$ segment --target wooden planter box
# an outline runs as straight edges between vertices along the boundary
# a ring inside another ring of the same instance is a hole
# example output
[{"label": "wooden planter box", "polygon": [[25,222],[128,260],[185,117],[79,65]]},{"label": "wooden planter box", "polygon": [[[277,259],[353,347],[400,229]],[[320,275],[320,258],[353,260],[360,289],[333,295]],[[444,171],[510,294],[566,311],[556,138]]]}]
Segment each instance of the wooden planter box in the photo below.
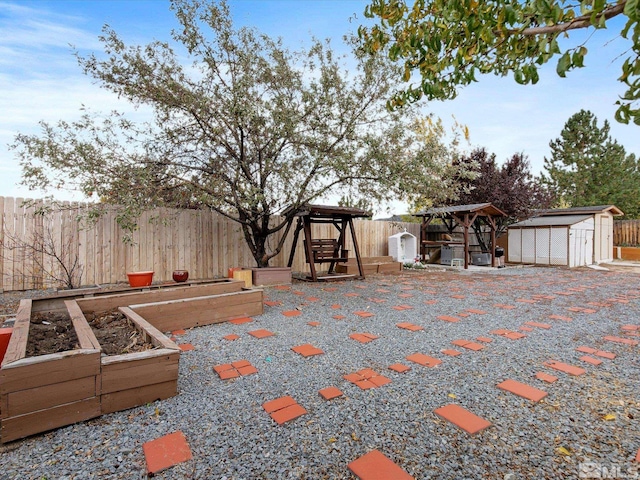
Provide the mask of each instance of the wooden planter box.
[{"label": "wooden planter box", "polygon": [[[209,292],[206,287],[213,287],[213,291],[217,293],[219,288],[225,289],[230,284],[238,282],[231,279],[222,278],[224,279],[203,280],[196,280],[179,283],[166,283],[137,288],[127,287],[120,286],[116,288],[86,288],[61,291],[54,295],[33,300],[32,312],[42,312],[65,311],[65,300],[90,298],[88,299],[121,296],[139,293],[152,294],[158,294],[155,298],[166,298],[162,296],[162,292],[166,292],[170,290],[176,292],[184,292],[176,294],[183,296],[175,298],[181,298],[206,294],[200,292]],[[126,302],[121,305],[116,305],[112,308],[119,306],[125,306]],[[151,294],[149,298],[155,297]]]},{"label": "wooden planter box", "polygon": [[615,258],[630,261],[640,261],[640,248],[636,247],[614,247]]},{"label": "wooden planter box", "polygon": [[[395,262],[391,256],[383,256],[379,257],[363,257],[361,258],[363,269],[365,275],[380,273],[393,273],[402,271],[403,267],[401,262]],[[353,274],[358,275],[359,273],[357,262],[355,258],[350,258],[346,263],[336,265],[336,273]]]},{"label": "wooden planter box", "polygon": [[31,435],[99,416],[100,412],[100,351],[91,340],[93,334],[86,321],[71,318],[80,345],[80,349],[31,357],[25,357],[31,320],[31,300],[22,300],[16,318],[12,335],[0,371],[0,442],[4,443]]},{"label": "wooden planter box", "polygon": [[[143,291],[130,291],[106,295],[101,295],[89,298],[81,298],[76,300],[84,314],[90,313],[107,311],[126,306],[137,304],[143,304],[222,294],[242,291],[245,283],[241,280],[225,279],[217,282],[190,285],[178,284],[166,288]],[[183,327],[179,327],[172,330],[178,329]]]},{"label": "wooden planter box", "polygon": [[252,268],[253,285],[260,286],[292,284],[291,268],[287,267],[268,267],[266,268]]},{"label": "wooden planter box", "polygon": [[[130,320],[146,341],[153,344],[156,348],[146,351],[101,357],[101,384],[100,391],[101,413],[105,414],[131,408],[158,400],[169,398],[177,394],[177,386],[180,350],[176,344],[128,307],[120,307],[119,310]],[[70,314],[80,322],[87,322],[83,312],[75,300],[65,301]],[[92,330],[92,341],[97,348],[101,348]]]},{"label": "wooden planter box", "polygon": [[144,318],[159,330],[165,332],[201,326],[223,322],[235,318],[262,315],[264,307],[262,290],[248,290],[241,287],[239,291],[199,297],[181,299],[134,305],[130,305],[130,308]]}]

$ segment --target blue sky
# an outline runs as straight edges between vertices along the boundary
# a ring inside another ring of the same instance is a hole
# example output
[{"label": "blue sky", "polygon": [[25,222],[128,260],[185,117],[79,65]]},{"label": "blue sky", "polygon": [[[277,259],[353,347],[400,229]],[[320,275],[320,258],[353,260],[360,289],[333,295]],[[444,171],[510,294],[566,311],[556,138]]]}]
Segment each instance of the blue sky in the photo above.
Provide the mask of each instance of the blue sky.
[{"label": "blue sky", "polygon": [[[17,133],[37,133],[37,122],[78,119],[81,106],[86,105],[95,111],[124,110],[136,118],[145,115],[97,86],[81,72],[72,53],[71,43],[85,54],[102,51],[97,38],[104,24],[110,25],[129,43],[145,44],[154,39],[168,40],[170,29],[176,25],[167,0],[22,1],[18,2],[0,0],[0,196],[37,197],[42,195],[17,185],[20,179],[20,168],[14,154],[7,147]],[[472,147],[483,146],[503,161],[517,151],[529,156],[534,174],[541,171],[544,157],[550,155],[549,141],[557,137],[567,119],[582,108],[594,112],[601,123],[606,119],[610,121],[612,135],[630,152],[640,155],[640,126],[621,125],[614,121],[615,101],[624,90],[617,80],[622,60],[618,58],[626,47],[618,36],[620,22],[592,36],[587,44],[590,52],[585,61],[586,68],[568,74],[568,78],[562,79],[555,74],[555,64],[542,69],[540,82],[534,86],[519,86],[510,78],[499,78],[492,75],[481,77],[479,82],[462,90],[459,97],[453,101],[422,103],[423,112],[438,115],[449,125],[453,118],[469,127]],[[362,13],[367,2],[359,0],[231,0],[230,4],[235,24],[252,26],[273,37],[281,37],[286,45],[294,50],[309,45],[311,37],[330,38],[335,51],[346,51],[341,37],[350,31],[354,32],[363,20]],[[61,192],[53,195],[63,199],[70,198],[69,194]]]}]

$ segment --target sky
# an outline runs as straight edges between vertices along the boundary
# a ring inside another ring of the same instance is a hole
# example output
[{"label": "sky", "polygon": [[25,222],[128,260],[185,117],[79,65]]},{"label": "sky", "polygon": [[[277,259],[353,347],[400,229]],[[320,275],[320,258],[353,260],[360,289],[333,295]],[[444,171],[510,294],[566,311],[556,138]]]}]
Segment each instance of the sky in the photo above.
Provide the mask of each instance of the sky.
[{"label": "sky", "polygon": [[[128,44],[146,44],[154,40],[170,40],[170,30],[177,25],[167,0],[13,1],[0,0],[0,196],[39,198],[45,193],[31,191],[20,185],[21,169],[15,153],[8,148],[17,133],[30,134],[39,132],[38,122],[74,121],[80,117],[80,110],[84,105],[97,112],[124,111],[134,119],[144,118],[145,111],[138,110],[93,83],[80,69],[73,54],[76,48],[83,55],[102,51],[98,38],[105,23],[120,34]],[[621,22],[612,22],[610,28],[592,35],[586,45],[590,52],[585,59],[586,68],[571,72],[564,79],[557,76],[554,63],[543,68],[538,85],[520,86],[511,77],[481,76],[478,82],[462,89],[455,100],[440,102],[424,102],[420,105],[425,114],[431,113],[442,118],[446,125],[452,125],[454,120],[469,127],[471,143],[465,148],[484,147],[502,162],[515,153],[522,152],[528,156],[534,175],[542,172],[544,156],[550,157],[549,141],[558,137],[568,117],[582,109],[593,111],[601,126],[605,119],[611,124],[611,135],[630,152],[640,156],[640,126],[619,124],[614,120],[615,102],[625,89],[617,80],[626,44],[619,36]],[[235,25],[250,26],[273,37],[281,37],[286,46],[294,50],[310,46],[312,37],[330,39],[335,52],[348,52],[342,41],[343,35],[354,31],[365,21],[362,13],[368,1],[359,0],[230,0],[230,5]],[[80,199],[65,191],[48,192],[60,200]],[[575,34],[586,40],[585,32]],[[393,207],[402,210],[402,203]]]}]

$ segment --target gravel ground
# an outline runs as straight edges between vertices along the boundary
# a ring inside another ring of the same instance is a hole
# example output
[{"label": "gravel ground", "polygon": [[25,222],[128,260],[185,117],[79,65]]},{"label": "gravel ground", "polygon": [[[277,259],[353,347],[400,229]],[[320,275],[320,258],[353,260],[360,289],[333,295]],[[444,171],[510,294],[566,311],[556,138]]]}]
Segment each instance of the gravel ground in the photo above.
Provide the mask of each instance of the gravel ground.
[{"label": "gravel ground", "polygon": [[[583,462],[592,462],[619,473],[619,479],[640,469],[634,459],[640,447],[640,347],[603,341],[605,335],[623,336],[621,325],[640,324],[640,275],[623,272],[542,268],[492,270],[482,274],[463,272],[406,272],[402,275],[369,277],[366,281],[325,284],[295,283],[289,291],[265,288],[265,299],[281,302],[250,323],[235,325],[227,323],[191,329],[179,341],[193,344],[197,349],[183,354],[180,361],[179,396],[0,446],[0,478],[40,479],[79,478],[145,478],[143,443],[180,429],[187,436],[194,458],[155,476],[162,479],[353,479],[346,464],[376,448],[417,479],[577,479]],[[432,413],[435,409],[453,402],[492,422],[492,426],[472,436]],[[309,413],[279,427],[260,406],[265,402],[289,394]],[[343,379],[343,375],[369,367],[393,380],[383,387],[363,391]],[[548,391],[549,395],[537,404],[495,387],[508,378]],[[243,359],[250,360],[259,373],[223,382],[211,367]],[[528,320],[552,324],[549,330],[535,328],[522,340],[512,340],[489,333],[498,328],[516,330]],[[578,360],[583,354],[575,351],[581,344],[613,352],[618,356],[595,367]],[[553,359],[586,368],[586,374],[575,377],[546,368],[542,362]],[[474,352],[450,345],[454,339],[473,340],[480,335],[494,338],[482,351]],[[440,358],[444,363],[433,369],[410,363],[405,356],[418,352]],[[291,351],[291,347],[307,343],[322,349],[326,354],[304,358]],[[454,315],[467,309],[485,310],[487,314],[473,314],[454,324],[436,319],[440,315]],[[328,386],[337,386],[346,396],[329,401],[322,400],[317,391]],[[348,337],[353,332],[380,335],[375,341],[363,345]],[[276,336],[257,340],[246,333],[258,329],[272,330]],[[533,377],[540,370],[560,377],[551,385]],[[404,320],[425,327],[415,333],[395,327]],[[389,365],[400,362],[412,367],[403,375],[387,369]],[[517,301],[536,295],[553,295],[534,304]],[[577,313],[566,310],[576,306],[596,309],[596,313]],[[443,349],[458,349],[462,355],[452,358],[441,353]],[[548,318],[552,313],[572,317],[571,323]],[[303,314],[286,318],[281,312],[298,308]],[[352,313],[363,309],[375,315],[364,319]],[[241,339],[229,342],[221,337],[235,332]],[[409,304],[414,309],[399,311],[390,307]],[[513,310],[495,308],[495,304],[515,305]],[[606,302],[608,306],[590,306],[587,302]],[[321,322],[316,328],[306,324],[310,321]],[[341,321],[331,317],[337,314],[347,317]],[[370,298],[387,300],[378,304]]]}]

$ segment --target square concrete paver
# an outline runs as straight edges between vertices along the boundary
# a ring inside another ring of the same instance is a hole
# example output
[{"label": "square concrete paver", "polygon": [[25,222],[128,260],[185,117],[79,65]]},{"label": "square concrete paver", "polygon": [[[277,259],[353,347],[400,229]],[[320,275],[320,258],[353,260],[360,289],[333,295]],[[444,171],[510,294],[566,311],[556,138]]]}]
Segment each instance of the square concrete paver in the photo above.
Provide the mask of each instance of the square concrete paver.
[{"label": "square concrete paver", "polygon": [[361,343],[368,343],[378,338],[380,338],[379,337],[373,334],[367,333],[354,333],[349,335],[349,337]]},{"label": "square concrete paver", "polygon": [[192,459],[192,454],[190,448],[184,435],[181,431],[177,431],[154,440],[143,443],[143,448],[148,474],[152,475],[178,464]]},{"label": "square concrete paver", "polygon": [[248,332],[248,334],[254,337],[259,339],[266,338],[272,336],[274,336],[274,333],[268,330],[262,329],[257,330]]},{"label": "square concrete paver", "polygon": [[310,344],[299,345],[301,346],[292,347],[293,351],[305,357],[317,355],[324,354],[324,351],[318,348],[317,348]]},{"label": "square concrete paver", "polygon": [[356,460],[348,464],[348,468],[361,480],[413,480],[413,477],[378,450],[372,450]]},{"label": "square concrete paver", "polygon": [[388,368],[399,373],[404,373],[412,369],[409,367],[400,363],[395,363],[397,364],[390,365]]},{"label": "square concrete paver", "polygon": [[330,400],[339,397],[343,395],[343,392],[337,388],[332,386],[333,387],[329,387],[319,390],[318,394],[319,393],[325,400]]},{"label": "square concrete paver", "polygon": [[478,416],[456,404],[450,404],[439,408],[434,411],[437,415],[459,427],[470,434],[474,434],[492,425],[492,423]]},{"label": "square concrete paver", "polygon": [[548,395],[548,393],[544,391],[517,381],[508,379],[502,382],[497,385],[497,387],[504,390],[512,393],[521,397],[525,398],[534,402],[538,402],[542,399]]},{"label": "square concrete paver", "polygon": [[548,383],[553,383],[557,381],[558,377],[548,374],[544,372],[537,372],[535,376],[538,379],[544,381]]},{"label": "square concrete paver", "polygon": [[424,366],[430,367],[434,367],[442,363],[442,361],[436,358],[420,353],[416,353],[406,357],[407,360],[417,363]]},{"label": "square concrete paver", "polygon": [[285,396],[265,403],[261,406],[272,418],[277,423],[281,425],[298,417],[307,413],[306,409],[298,404],[291,396]]}]

